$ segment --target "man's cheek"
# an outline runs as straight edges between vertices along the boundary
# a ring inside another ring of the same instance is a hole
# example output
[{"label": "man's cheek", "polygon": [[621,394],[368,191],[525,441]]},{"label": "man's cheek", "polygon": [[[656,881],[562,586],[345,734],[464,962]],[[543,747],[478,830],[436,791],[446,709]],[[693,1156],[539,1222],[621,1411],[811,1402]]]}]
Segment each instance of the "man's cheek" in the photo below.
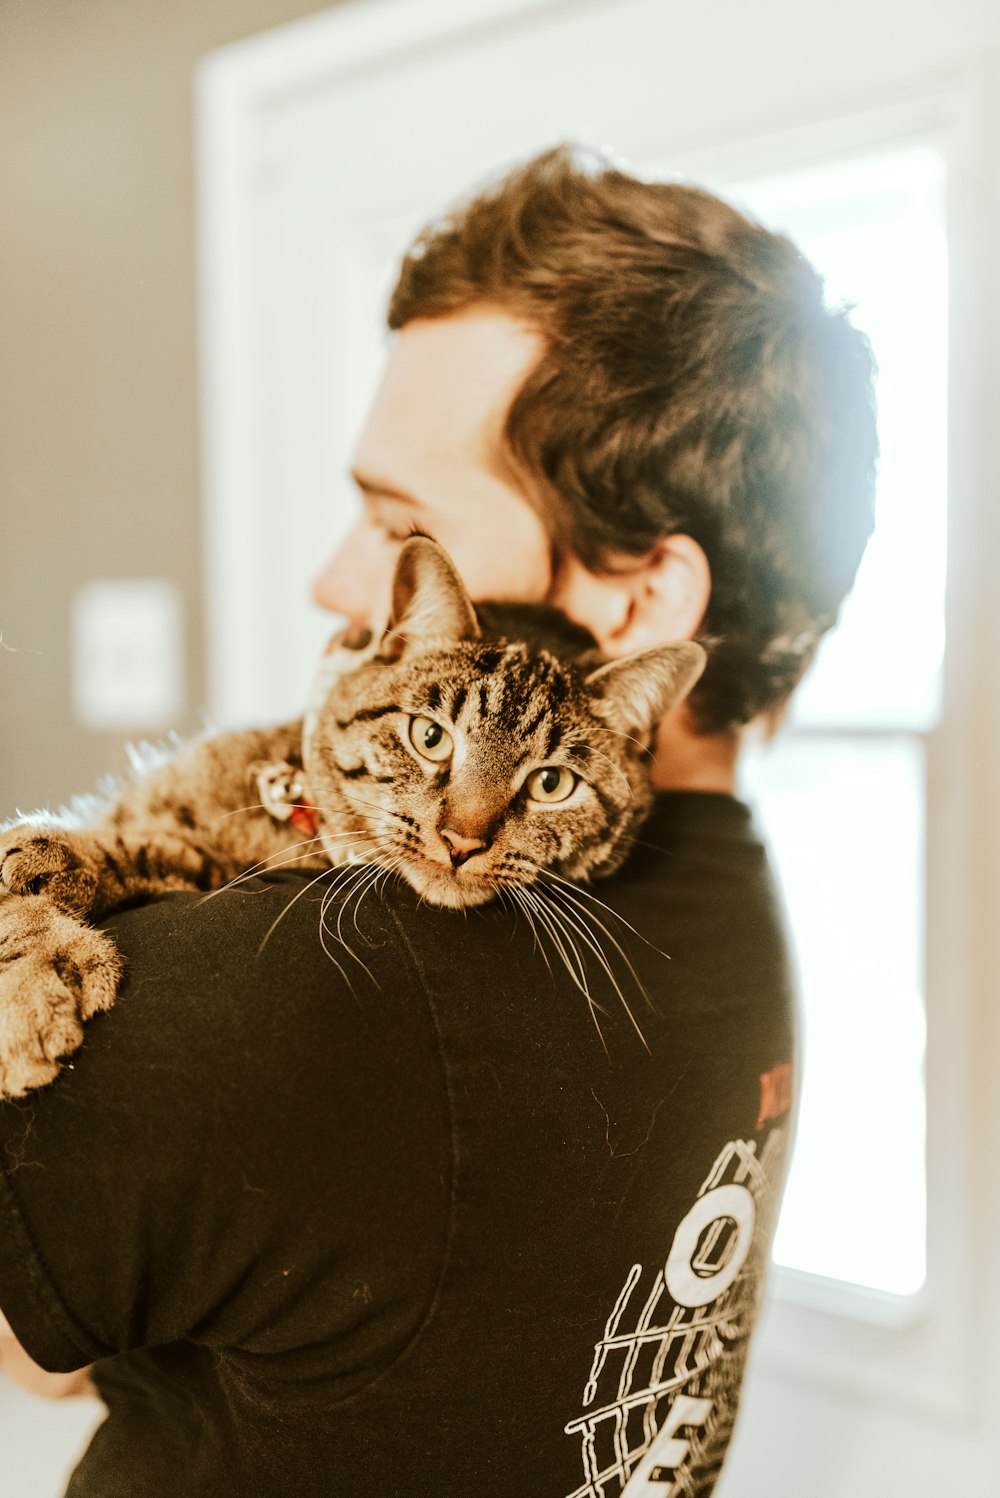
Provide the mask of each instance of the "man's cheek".
[{"label": "man's cheek", "polygon": [[475,540],[458,542],[450,546],[443,534],[436,537],[450,554],[473,601],[498,600],[514,602],[539,603],[545,600],[551,580],[548,547],[534,544],[534,538],[521,537],[499,523],[495,528],[484,524]]}]

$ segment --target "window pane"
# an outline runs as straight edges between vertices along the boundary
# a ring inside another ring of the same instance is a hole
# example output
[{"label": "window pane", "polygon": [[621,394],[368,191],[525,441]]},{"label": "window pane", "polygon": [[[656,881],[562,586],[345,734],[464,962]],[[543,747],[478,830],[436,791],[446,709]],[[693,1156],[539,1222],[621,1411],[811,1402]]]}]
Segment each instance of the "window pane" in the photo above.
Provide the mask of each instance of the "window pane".
[{"label": "window pane", "polygon": [[936,722],[940,700],[940,670],[943,650],[946,541],[947,281],[943,156],[931,146],[921,145],[758,181],[724,185],[727,195],[770,227],[789,234],[825,276],[828,303],[853,307],[852,321],[869,336],[878,363],[877,394],[881,451],[875,532],[838,628],[826,639],[817,664],[795,699],[791,721],[812,726],[841,725],[923,729]]},{"label": "window pane", "polygon": [[748,757],[743,791],[755,804],[773,849],[793,934],[804,1004],[803,1090],[793,1165],[775,1244],[776,1259],[788,1267],[901,1295],[917,1291],[925,1278],[925,1114],[923,1070],[925,1031],[922,964],[924,824],[924,764],[922,744],[910,738],[869,740],[792,736]]}]

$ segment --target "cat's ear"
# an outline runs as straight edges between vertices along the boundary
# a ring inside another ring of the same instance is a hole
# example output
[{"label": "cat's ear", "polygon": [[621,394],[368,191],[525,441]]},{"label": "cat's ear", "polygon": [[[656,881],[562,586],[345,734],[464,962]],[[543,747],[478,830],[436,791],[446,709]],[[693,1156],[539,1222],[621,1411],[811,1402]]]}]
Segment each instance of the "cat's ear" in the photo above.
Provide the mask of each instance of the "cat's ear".
[{"label": "cat's ear", "polygon": [[615,729],[625,733],[644,734],[656,725],[663,716],[682,701],[703,671],[707,657],[703,646],[687,640],[652,648],[604,664],[587,677],[584,684],[593,696],[593,711]]},{"label": "cat's ear", "polygon": [[380,646],[380,658],[398,660],[409,648],[424,649],[480,638],[480,630],[475,611],[457,571],[445,550],[429,537],[416,535],[406,540],[401,547],[393,577],[390,620]]}]

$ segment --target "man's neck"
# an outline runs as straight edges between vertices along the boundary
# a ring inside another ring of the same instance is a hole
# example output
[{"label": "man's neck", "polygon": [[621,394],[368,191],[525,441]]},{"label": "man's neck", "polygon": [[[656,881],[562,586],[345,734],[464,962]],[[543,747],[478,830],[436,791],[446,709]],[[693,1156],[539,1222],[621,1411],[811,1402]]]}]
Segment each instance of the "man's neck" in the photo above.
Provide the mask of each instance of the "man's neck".
[{"label": "man's neck", "polygon": [[662,720],[658,730],[654,752],[653,783],[658,791],[674,790],[735,793],[737,763],[741,740],[738,732],[730,731],[713,734],[698,734],[685,703]]}]

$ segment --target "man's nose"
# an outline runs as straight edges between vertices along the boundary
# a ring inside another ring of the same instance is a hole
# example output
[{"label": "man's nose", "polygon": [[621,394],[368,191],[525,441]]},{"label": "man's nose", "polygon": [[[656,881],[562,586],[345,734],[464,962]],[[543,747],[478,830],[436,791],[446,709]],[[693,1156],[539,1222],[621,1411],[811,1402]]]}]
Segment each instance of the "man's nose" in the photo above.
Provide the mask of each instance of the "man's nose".
[{"label": "man's nose", "polygon": [[477,852],[485,850],[489,846],[489,842],[484,838],[466,836],[448,827],[443,827],[439,829],[439,835],[448,848],[452,866],[457,868]]},{"label": "man's nose", "polygon": [[388,582],[383,575],[385,568],[379,566],[369,537],[361,526],[355,526],[336,549],[323,569],[315,578],[312,588],[312,597],[320,606],[345,616],[352,622],[369,627],[382,623],[387,612]]}]

